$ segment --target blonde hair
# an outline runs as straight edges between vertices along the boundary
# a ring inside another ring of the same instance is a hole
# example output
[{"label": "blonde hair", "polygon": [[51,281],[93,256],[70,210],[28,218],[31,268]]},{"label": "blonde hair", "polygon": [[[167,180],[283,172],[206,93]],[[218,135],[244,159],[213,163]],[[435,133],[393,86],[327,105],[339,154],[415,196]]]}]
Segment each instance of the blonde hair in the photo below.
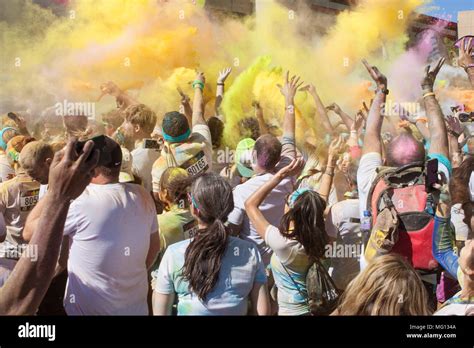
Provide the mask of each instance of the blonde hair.
[{"label": "blonde hair", "polygon": [[395,316],[406,315],[431,315],[432,313],[428,305],[428,295],[420,277],[414,268],[404,259],[400,256],[395,254],[390,254],[375,258],[358,276],[351,281],[341,299],[338,309],[338,315],[391,315]]},{"label": "blonde hair", "polygon": [[154,111],[153,112],[150,108],[143,104],[138,104],[134,105],[131,105],[125,109],[124,114],[126,120],[131,123],[138,125],[142,128],[144,132],[148,133],[152,133],[155,127],[157,121],[157,117]]},{"label": "blonde hair", "polygon": [[40,141],[33,141],[26,144],[23,148],[20,153],[19,160],[20,166],[26,170],[32,169],[36,166],[41,164],[48,158],[53,158],[54,154],[52,147],[48,144],[44,142]]}]

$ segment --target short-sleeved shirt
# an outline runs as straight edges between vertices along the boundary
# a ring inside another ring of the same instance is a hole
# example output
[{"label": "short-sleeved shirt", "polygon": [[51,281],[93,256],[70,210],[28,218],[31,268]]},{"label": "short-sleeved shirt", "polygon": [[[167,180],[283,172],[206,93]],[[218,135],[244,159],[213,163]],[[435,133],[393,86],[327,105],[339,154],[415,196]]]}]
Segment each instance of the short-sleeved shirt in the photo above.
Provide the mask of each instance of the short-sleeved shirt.
[{"label": "short-sleeved shirt", "polygon": [[248,300],[254,284],[263,284],[267,282],[264,266],[257,248],[254,244],[234,237],[229,237],[227,247],[222,259],[217,283],[213,289],[208,295],[205,302],[201,301],[196,294],[192,292],[187,281],[183,279],[181,270],[184,264],[186,250],[190,243],[191,239],[176,243],[168,247],[161,262],[156,280],[153,287],[156,292],[162,294],[169,294],[176,293],[178,298],[178,315],[246,315],[248,311]]},{"label": "short-sleeved shirt", "polygon": [[143,148],[143,142],[138,143],[135,148],[135,149],[130,152],[131,156],[133,160],[132,165],[132,173],[138,176],[142,181],[143,185],[148,192],[152,192],[152,170],[154,162],[160,157],[160,153],[158,149]]},{"label": "short-sleeved shirt", "polygon": [[70,242],[68,265],[68,279],[64,301],[64,306],[68,315],[148,315],[147,301],[148,283],[146,261],[150,245],[150,235],[158,231],[156,209],[151,195],[142,186],[129,183],[115,183],[102,185],[90,184],[81,195],[71,203],[64,229],[64,235],[69,236]]},{"label": "short-sleeved shirt", "polygon": [[153,192],[159,192],[160,188],[160,182],[161,176],[166,169],[170,167],[180,167],[186,170],[191,175],[195,175],[206,172],[212,171],[212,146],[210,130],[208,126],[199,124],[194,126],[190,136],[184,143],[166,143],[161,152],[161,156],[153,163],[152,174]]},{"label": "short-sleeved shirt", "polygon": [[15,171],[11,165],[7,155],[2,151],[1,153],[0,151],[0,182],[4,182],[10,179],[14,176],[15,176]]},{"label": "short-sleeved shirt", "polygon": [[471,174],[469,183],[470,193],[470,200],[474,202],[474,172],[472,173]]},{"label": "short-sleeved shirt", "polygon": [[192,238],[196,232],[198,228],[197,222],[188,209],[179,208],[177,205],[173,205],[170,210],[158,215],[158,220],[160,236],[160,249],[163,253],[169,245],[173,244],[186,239]]},{"label": "short-sleeved shirt", "polygon": [[22,237],[23,230],[27,217],[36,205],[39,199],[39,192],[40,184],[21,170],[14,178],[0,184],[0,213],[3,215],[6,228],[6,238],[4,242],[0,244],[0,257],[5,257],[15,259],[20,258],[21,250],[17,248],[26,243]]},{"label": "short-sleeved shirt", "polygon": [[468,239],[468,235],[470,231],[470,227],[464,222],[465,216],[464,211],[461,204],[457,203],[451,207],[451,222],[454,227],[455,234],[456,236],[456,240],[462,241],[466,241]]},{"label": "short-sleeved shirt", "polygon": [[309,310],[306,300],[307,295],[306,282],[306,276],[311,263],[306,253],[302,244],[295,240],[284,237],[275,226],[269,225],[265,234],[265,242],[273,251],[270,263],[274,279],[278,289],[278,297],[279,315],[300,315],[307,314]]},{"label": "short-sleeved shirt", "polygon": [[[248,180],[244,183],[236,186],[233,191],[234,205],[234,210],[228,215],[228,222],[241,227],[240,237],[245,240],[251,241],[257,245],[264,261],[265,265],[269,265],[272,251],[258,234],[247,216],[245,209],[245,201],[264,184],[273,178],[274,174],[270,173],[265,173],[260,175],[256,175]],[[293,192],[295,183],[295,178],[285,178],[270,192],[259,207],[260,210],[266,219],[271,225],[278,226],[285,210],[286,198]],[[289,164],[292,159],[294,145],[290,142],[282,145],[282,152],[280,161],[276,167],[276,171]]]},{"label": "short-sleeved shirt", "polygon": [[360,230],[359,203],[358,199],[348,199],[339,202],[331,206],[327,217],[325,221],[325,229],[328,235],[336,240],[331,246],[332,255],[325,255],[331,258],[331,276],[336,285],[339,289],[345,289],[350,281],[360,272],[360,257],[362,253],[362,240],[359,234]]}]

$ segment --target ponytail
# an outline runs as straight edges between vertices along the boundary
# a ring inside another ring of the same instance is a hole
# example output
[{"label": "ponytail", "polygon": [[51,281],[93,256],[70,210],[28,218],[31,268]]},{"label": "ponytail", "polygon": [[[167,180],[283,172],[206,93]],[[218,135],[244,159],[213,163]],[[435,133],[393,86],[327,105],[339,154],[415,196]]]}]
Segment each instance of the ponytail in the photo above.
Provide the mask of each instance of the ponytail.
[{"label": "ponytail", "polygon": [[185,262],[183,268],[183,276],[189,283],[191,290],[196,293],[201,300],[205,300],[207,295],[213,290],[218,280],[222,259],[226,250],[228,235],[223,222],[217,217],[206,229],[200,229],[186,250],[185,257]]},{"label": "ponytail", "polygon": [[210,292],[214,289],[218,281],[222,260],[226,251],[228,239],[229,235],[224,224],[227,220],[228,216],[234,208],[232,189],[229,183],[217,174],[213,173],[207,173],[194,178],[191,188],[193,203],[198,212],[198,220],[206,227],[198,231],[187,248],[185,254],[185,259],[182,271],[183,278],[189,282],[190,290],[197,294],[200,300],[205,301]]}]

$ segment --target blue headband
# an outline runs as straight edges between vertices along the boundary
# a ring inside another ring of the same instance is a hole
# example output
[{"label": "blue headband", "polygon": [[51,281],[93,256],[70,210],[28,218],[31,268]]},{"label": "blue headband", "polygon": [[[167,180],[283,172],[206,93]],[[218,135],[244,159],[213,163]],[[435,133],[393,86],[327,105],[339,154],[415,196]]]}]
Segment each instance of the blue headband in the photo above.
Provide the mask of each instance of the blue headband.
[{"label": "blue headband", "polygon": [[172,143],[182,142],[186,140],[190,135],[191,131],[188,127],[188,130],[183,134],[179,136],[174,137],[169,135],[162,129],[162,134],[165,141]]},{"label": "blue headband", "polygon": [[18,131],[15,128],[11,127],[4,127],[0,132],[0,147],[4,150],[6,150],[7,146],[7,142],[6,144],[3,137],[5,131],[11,130]]},{"label": "blue headband", "polygon": [[303,189],[298,189],[293,192],[290,196],[289,200],[288,201],[288,206],[292,209],[297,199],[304,193],[309,191],[313,191],[309,188],[301,188]]}]

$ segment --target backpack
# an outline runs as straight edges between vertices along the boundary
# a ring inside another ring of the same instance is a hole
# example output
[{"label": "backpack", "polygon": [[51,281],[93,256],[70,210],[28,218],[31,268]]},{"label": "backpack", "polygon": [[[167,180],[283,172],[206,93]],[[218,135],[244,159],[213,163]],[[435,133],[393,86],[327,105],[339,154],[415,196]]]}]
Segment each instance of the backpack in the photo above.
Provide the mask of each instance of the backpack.
[{"label": "backpack", "polygon": [[318,259],[310,266],[306,276],[306,282],[307,294],[304,294],[301,290],[299,286],[290,274],[287,268],[282,264],[282,265],[298,291],[305,300],[310,310],[311,315],[318,316],[326,316],[332,313],[336,309],[341,293],[337,288],[334,282],[324,266]]},{"label": "backpack", "polygon": [[432,193],[427,189],[430,185],[427,181],[427,167],[424,162],[416,162],[397,168],[380,168],[376,177],[370,189],[367,202],[367,210],[371,213],[373,226],[365,253],[367,261],[377,255],[394,252],[403,256],[412,264],[415,269],[432,271],[436,269],[438,265],[432,253],[432,246],[435,208]]}]

